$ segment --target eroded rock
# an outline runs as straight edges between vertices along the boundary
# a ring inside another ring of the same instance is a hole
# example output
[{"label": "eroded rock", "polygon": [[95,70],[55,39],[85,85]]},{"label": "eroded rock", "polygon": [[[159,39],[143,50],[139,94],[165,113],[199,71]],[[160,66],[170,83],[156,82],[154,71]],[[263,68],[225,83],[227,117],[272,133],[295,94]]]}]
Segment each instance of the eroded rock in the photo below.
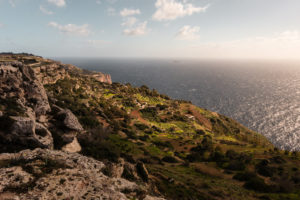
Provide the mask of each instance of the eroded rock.
[{"label": "eroded rock", "polygon": [[63,120],[63,123],[65,127],[72,130],[77,131],[79,132],[84,130],[80,123],[79,122],[76,116],[68,109],[64,109],[62,110],[58,113],[59,119]]},{"label": "eroded rock", "polygon": [[17,141],[25,146],[32,148],[40,147],[43,148],[47,148],[52,149],[53,147],[53,139],[51,134],[46,127],[30,118],[26,117],[11,117],[11,119],[15,121],[14,122],[11,128],[11,132],[7,136],[8,141]]},{"label": "eroded rock", "polygon": [[[0,163],[7,162],[13,160],[12,164],[16,166],[8,168],[0,168],[0,180],[3,179],[0,183],[0,192],[5,191],[9,192],[21,199],[49,199],[49,197],[56,199],[110,199],[114,200],[129,199],[144,199],[145,196],[148,199],[155,199],[154,197],[143,195],[147,192],[143,187],[122,178],[112,178],[105,175],[101,172],[105,167],[104,163],[81,155],[76,153],[68,153],[44,149],[37,149],[33,150],[25,150],[19,153],[13,154],[0,154]],[[21,186],[21,182],[23,188],[27,183],[32,186],[27,188],[21,193],[16,193]],[[15,181],[17,176],[21,176],[21,181]],[[21,158],[23,162],[18,162],[17,158]],[[22,167],[27,170],[28,171],[23,171]],[[6,177],[10,174],[10,178]],[[12,187],[10,186],[16,184]]]}]

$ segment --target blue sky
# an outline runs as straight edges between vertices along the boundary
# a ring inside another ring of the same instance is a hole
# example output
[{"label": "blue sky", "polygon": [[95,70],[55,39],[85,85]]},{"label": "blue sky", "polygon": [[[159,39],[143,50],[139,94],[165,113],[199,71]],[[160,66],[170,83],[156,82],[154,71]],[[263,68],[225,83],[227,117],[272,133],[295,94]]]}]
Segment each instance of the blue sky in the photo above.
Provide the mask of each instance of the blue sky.
[{"label": "blue sky", "polygon": [[0,51],[28,52],[47,57],[137,57],[182,58],[253,59],[299,59],[300,51],[300,0],[295,0],[0,0]]}]

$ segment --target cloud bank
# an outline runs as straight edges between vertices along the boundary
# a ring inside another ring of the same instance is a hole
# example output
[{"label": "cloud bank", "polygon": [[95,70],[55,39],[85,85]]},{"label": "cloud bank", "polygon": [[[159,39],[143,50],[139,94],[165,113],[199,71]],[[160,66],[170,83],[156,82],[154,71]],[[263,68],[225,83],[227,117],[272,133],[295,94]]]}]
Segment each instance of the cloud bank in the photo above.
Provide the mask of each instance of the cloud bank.
[{"label": "cloud bank", "polygon": [[120,14],[123,18],[124,17],[135,15],[141,14],[140,10],[138,9],[130,9],[124,8],[121,12],[120,10]]},{"label": "cloud bank", "polygon": [[58,7],[62,7],[66,6],[66,4],[65,0],[48,0],[48,2]]},{"label": "cloud bank", "polygon": [[138,36],[145,35],[147,31],[147,21],[146,21],[142,23],[141,23],[137,26],[133,28],[127,28],[123,30],[123,34],[125,35],[132,36]]},{"label": "cloud bank", "polygon": [[54,28],[58,30],[62,33],[71,35],[86,36],[90,35],[91,32],[88,26],[88,24],[85,24],[80,26],[73,24],[61,25],[55,22],[51,22],[47,25]]},{"label": "cloud bank", "polygon": [[152,19],[158,21],[167,21],[174,20],[181,17],[194,15],[192,14],[196,13],[205,12],[209,6],[210,5],[208,5],[204,7],[196,7],[190,3],[186,3],[186,1],[181,2],[174,0],[157,0],[155,4],[156,9],[157,9],[155,13],[153,14]]},{"label": "cloud bank", "polygon": [[187,26],[182,27],[176,35],[176,38],[183,40],[194,40],[199,39],[200,36],[199,35],[200,27],[196,26],[192,27],[193,26],[185,25]]}]

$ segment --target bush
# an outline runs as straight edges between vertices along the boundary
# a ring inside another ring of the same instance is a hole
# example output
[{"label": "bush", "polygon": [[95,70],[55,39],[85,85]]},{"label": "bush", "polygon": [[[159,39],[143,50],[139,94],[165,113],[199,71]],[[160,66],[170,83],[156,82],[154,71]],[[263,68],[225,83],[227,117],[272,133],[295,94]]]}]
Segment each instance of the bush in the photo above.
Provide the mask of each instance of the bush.
[{"label": "bush", "polygon": [[177,163],[178,162],[175,157],[171,156],[166,156],[162,158],[162,161],[170,163]]},{"label": "bush", "polygon": [[196,152],[194,152],[192,153],[188,155],[187,155],[186,159],[190,162],[195,162],[204,160],[203,159],[203,158],[201,154]]},{"label": "bush", "polygon": [[243,162],[236,160],[231,160],[228,164],[226,168],[226,169],[236,171],[240,171],[245,169],[246,167],[246,166]]},{"label": "bush", "polygon": [[154,120],[154,122],[157,118],[158,113],[156,108],[154,107],[149,107],[145,108],[139,111],[142,113],[143,117],[148,118],[146,119]]},{"label": "bush", "polygon": [[119,157],[120,157],[120,150],[114,145],[110,142],[106,140],[102,141],[97,141],[93,142],[85,140],[86,141],[82,140],[80,142],[81,147],[82,145],[82,150],[81,152],[83,155],[90,156],[98,160],[102,160],[105,159],[109,160],[113,162],[117,162]]},{"label": "bush", "polygon": [[164,110],[169,107],[166,105],[161,104],[157,104],[156,107],[160,110]]},{"label": "bush", "polygon": [[99,121],[97,120],[95,116],[81,116],[83,117],[79,117],[79,120],[82,125],[86,128],[94,128],[100,125]]},{"label": "bush", "polygon": [[266,177],[272,177],[276,171],[276,168],[272,167],[271,167],[267,164],[269,164],[269,161],[267,160],[263,160],[255,166],[255,168],[258,174],[259,174]]},{"label": "bush", "polygon": [[264,181],[264,180],[258,177],[253,177],[244,184],[244,187],[248,189],[254,190],[260,192],[272,192],[274,191],[274,187],[267,185]]},{"label": "bush", "polygon": [[226,153],[226,157],[228,157],[230,159],[234,159],[235,160],[239,158],[239,153],[235,152],[237,151],[232,150],[228,150]]},{"label": "bush", "polygon": [[144,124],[140,123],[135,123],[137,124],[134,124],[137,128],[143,131],[144,130],[148,128],[148,126]]},{"label": "bush", "polygon": [[241,181],[248,181],[253,178],[257,177],[257,176],[254,172],[250,172],[246,171],[247,172],[242,172],[238,173],[232,177],[235,179]]},{"label": "bush", "polygon": [[220,151],[215,151],[212,157],[213,161],[217,162],[221,162],[224,161],[225,157],[225,155]]},{"label": "bush", "polygon": [[174,148],[170,142],[168,141],[164,141],[166,142],[157,140],[152,142],[152,143],[156,145],[158,147],[166,148],[173,149],[174,149]]},{"label": "bush", "polygon": [[211,137],[207,136],[206,137],[205,136],[201,142],[201,144],[199,144],[195,147],[192,148],[191,151],[197,152],[201,154],[202,154],[206,151],[213,152],[214,149],[213,144]]}]

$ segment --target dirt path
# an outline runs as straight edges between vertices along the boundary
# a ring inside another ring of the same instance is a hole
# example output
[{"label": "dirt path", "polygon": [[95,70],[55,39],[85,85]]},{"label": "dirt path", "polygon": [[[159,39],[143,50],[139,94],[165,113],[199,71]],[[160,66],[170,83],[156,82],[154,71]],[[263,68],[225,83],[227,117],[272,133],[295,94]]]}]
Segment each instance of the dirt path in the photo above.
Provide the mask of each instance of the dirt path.
[{"label": "dirt path", "polygon": [[[131,117],[137,119],[141,122],[147,125],[149,125],[148,121],[147,121],[141,117],[141,116],[138,110],[133,110],[130,114]],[[131,125],[133,125],[134,122],[133,121]]]}]

